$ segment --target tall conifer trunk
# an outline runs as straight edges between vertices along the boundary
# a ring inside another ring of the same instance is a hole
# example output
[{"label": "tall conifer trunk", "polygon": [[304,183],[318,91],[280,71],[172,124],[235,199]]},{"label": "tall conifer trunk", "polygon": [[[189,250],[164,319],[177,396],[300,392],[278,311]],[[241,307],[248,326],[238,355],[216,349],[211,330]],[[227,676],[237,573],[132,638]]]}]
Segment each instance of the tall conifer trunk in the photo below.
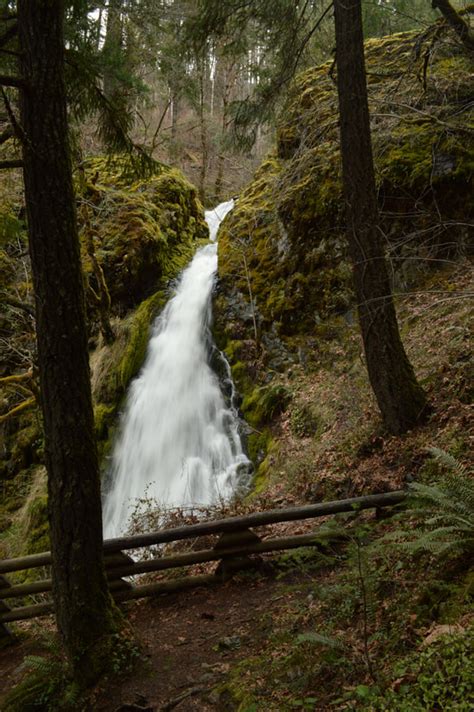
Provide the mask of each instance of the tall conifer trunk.
[{"label": "tall conifer trunk", "polygon": [[352,264],[355,290],[358,303],[358,312],[370,381],[380,409],[385,427],[390,433],[398,434],[414,426],[420,419],[426,407],[425,395],[418,383],[400,338],[387,268],[378,225],[378,212],[370,130],[364,58],[364,49],[360,0],[334,0],[335,14],[337,77],[339,104],[343,183],[347,220],[347,236]]},{"label": "tall conifer trunk", "polygon": [[25,189],[30,251],[36,303],[37,339],[48,476],[49,511],[54,599],[57,622],[77,681],[84,686],[93,682],[100,673],[114,626],[112,602],[108,592],[102,561],[102,527],[99,472],[94,430],[88,358],[84,295],[69,148],[64,77],[63,0],[18,0],[18,21],[21,56],[20,69],[26,84],[20,95],[22,128],[24,133],[23,152]]}]

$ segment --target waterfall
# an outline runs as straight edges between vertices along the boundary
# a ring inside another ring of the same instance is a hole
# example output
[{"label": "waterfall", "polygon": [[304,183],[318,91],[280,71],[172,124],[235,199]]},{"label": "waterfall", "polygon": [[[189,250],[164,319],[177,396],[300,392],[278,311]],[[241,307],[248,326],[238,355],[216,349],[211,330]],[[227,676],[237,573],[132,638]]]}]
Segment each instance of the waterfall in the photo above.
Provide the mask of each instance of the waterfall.
[{"label": "waterfall", "polygon": [[217,246],[215,242],[220,223],[233,206],[233,201],[227,201],[205,215],[212,243],[198,250],[188,267],[183,271],[174,295],[154,324],[144,365],[139,375],[131,384],[112,455],[108,478],[109,487],[104,506],[104,533],[107,538],[122,535],[126,530],[131,508],[137,500],[145,496],[157,501],[163,507],[207,505],[230,498],[237,488],[242,470],[248,470],[249,461],[242,449],[237,412],[224,398],[216,375],[210,366],[210,355],[215,348],[210,331],[212,290],[217,269]]}]

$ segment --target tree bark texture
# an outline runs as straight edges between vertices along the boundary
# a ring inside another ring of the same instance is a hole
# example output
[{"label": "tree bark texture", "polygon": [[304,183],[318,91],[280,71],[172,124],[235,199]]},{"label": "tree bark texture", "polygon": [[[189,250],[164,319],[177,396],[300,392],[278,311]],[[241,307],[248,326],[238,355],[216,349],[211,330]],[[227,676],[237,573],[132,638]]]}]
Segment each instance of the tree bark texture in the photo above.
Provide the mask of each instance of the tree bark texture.
[{"label": "tree bark texture", "polygon": [[114,626],[113,611],[104,573],[102,553],[102,525],[99,470],[94,431],[87,344],[84,294],[69,147],[64,80],[63,0],[18,0],[18,17],[22,75],[29,83],[20,96],[21,120],[25,137],[23,144],[24,175],[30,250],[36,305],[38,351],[48,475],[49,510],[54,596],[57,622],[77,681],[84,685],[92,683],[100,672],[102,655]]},{"label": "tree bark texture", "polygon": [[347,219],[347,232],[360,323],[370,382],[376,397],[386,429],[396,435],[414,426],[420,419],[426,407],[425,394],[418,384],[400,338],[382,242],[378,227],[378,212],[371,140],[365,70],[361,10],[360,0],[335,0],[336,53],[339,105],[343,185]]}]

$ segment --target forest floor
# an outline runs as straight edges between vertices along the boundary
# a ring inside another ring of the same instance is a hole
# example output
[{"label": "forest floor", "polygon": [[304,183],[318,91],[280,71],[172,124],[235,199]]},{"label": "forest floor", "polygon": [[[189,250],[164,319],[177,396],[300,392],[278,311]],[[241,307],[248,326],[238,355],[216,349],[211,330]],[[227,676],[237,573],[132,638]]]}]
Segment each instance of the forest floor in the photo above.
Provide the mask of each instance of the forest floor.
[{"label": "forest floor", "polygon": [[[420,521],[411,512],[379,518],[372,512],[336,516],[332,530],[330,521],[321,523],[330,531],[350,532],[350,544],[324,555],[308,548],[264,558],[256,571],[243,573],[220,585],[127,604],[124,610],[134,639],[128,652],[136,660],[131,671],[123,670],[129,656],[124,653],[111,660],[112,674],[95,689],[88,701],[73,708],[111,712],[186,710],[260,712],[295,710],[470,710],[474,708],[474,691],[468,662],[473,652],[474,582],[470,561],[457,557],[439,559],[431,553],[408,556],[383,545],[387,533],[415,531]],[[432,410],[425,424],[400,437],[386,436],[380,431],[376,407],[367,384],[357,330],[346,327],[343,335],[340,322],[328,327],[318,348],[317,365],[299,366],[277,377],[292,393],[291,405],[271,424],[273,441],[266,481],[252,497],[218,513],[228,514],[397,489],[413,481],[438,482],[445,470],[426,450],[434,446],[449,453],[468,470],[472,463],[473,434],[471,332],[472,266],[467,261],[435,274],[423,290],[406,298],[398,307],[404,341],[416,371],[427,392]],[[40,638],[52,639],[52,619],[16,625],[20,643],[0,651],[1,698],[25,674],[20,661],[45,650]],[[315,523],[307,522],[267,526],[263,534],[284,535],[310,532]],[[210,568],[194,567],[192,573],[209,572]],[[46,704],[32,709],[60,709]],[[451,631],[459,638],[442,637]]]},{"label": "forest floor", "polygon": [[[246,574],[236,577],[231,581],[213,588],[201,588],[153,601],[140,601],[126,606],[127,621],[132,628],[138,655],[132,674],[113,675],[96,689],[86,709],[102,711],[144,709],[214,710],[223,708],[223,701],[213,689],[223,682],[231,666],[251,651],[260,651],[266,637],[258,634],[269,614],[277,616],[286,604],[286,584],[271,577]],[[0,669],[4,694],[22,676],[21,664],[25,656],[38,655],[45,651],[38,637],[39,625],[23,625],[24,639],[18,645],[0,651]],[[302,591],[292,593],[292,597],[305,596]],[[45,625],[52,630],[52,619]],[[46,630],[42,624],[41,635]]]}]

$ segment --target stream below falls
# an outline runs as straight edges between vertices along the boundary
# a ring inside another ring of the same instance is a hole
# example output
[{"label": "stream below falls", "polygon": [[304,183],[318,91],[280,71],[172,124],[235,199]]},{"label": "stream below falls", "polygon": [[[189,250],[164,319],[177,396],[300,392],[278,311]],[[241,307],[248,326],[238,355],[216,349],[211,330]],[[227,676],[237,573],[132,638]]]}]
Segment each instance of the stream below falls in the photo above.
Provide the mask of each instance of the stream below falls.
[{"label": "stream below falls", "polygon": [[[161,510],[176,507],[187,509],[229,500],[239,487],[246,484],[251,465],[243,451],[239,431],[239,418],[231,398],[224,398],[219,381],[210,364],[212,354],[216,352],[210,329],[212,314],[211,296],[217,270],[217,234],[220,223],[233,206],[233,201],[228,201],[205,213],[212,243],[199,249],[181,276],[174,294],[154,324],[145,361],[140,373],[130,386],[106,479],[107,487],[103,513],[105,538],[120,536],[127,531],[130,515],[140,501],[157,504]],[[219,354],[230,381],[230,369],[223,355]]]}]

